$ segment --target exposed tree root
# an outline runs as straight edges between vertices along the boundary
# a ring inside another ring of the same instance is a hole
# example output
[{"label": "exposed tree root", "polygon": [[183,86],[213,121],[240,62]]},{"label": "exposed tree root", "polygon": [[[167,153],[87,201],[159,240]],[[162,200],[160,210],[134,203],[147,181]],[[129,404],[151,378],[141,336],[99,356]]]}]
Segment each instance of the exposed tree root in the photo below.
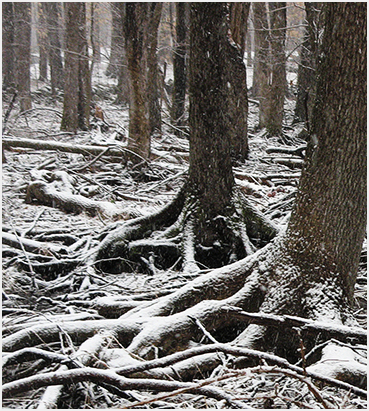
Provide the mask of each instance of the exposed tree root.
[{"label": "exposed tree root", "polygon": [[[215,216],[211,221],[207,221],[206,213],[198,202],[192,198],[190,190],[186,183],[173,202],[157,213],[147,217],[140,218],[127,222],[109,234],[101,244],[96,256],[96,266],[103,271],[117,273],[134,268],[144,270],[149,266],[149,272],[155,271],[155,267],[162,269],[168,269],[182,256],[181,266],[184,272],[195,272],[200,270],[199,265],[214,268],[222,266],[238,260],[253,253],[257,248],[266,244],[277,234],[277,230],[274,226],[246,201],[242,194],[235,189],[232,209],[224,211],[224,215]],[[197,233],[208,232],[206,241]],[[142,258],[143,252],[147,255]]]}]

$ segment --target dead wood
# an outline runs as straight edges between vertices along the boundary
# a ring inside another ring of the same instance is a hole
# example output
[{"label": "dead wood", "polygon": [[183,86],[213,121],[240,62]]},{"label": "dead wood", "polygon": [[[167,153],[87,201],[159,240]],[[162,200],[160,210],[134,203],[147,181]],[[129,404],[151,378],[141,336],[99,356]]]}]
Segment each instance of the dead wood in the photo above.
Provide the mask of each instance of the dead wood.
[{"label": "dead wood", "polygon": [[293,155],[298,156],[303,158],[304,157],[304,153],[306,150],[306,145],[302,145],[304,146],[296,147],[270,147],[266,149],[267,154],[268,153],[279,153]]},{"label": "dead wood", "polygon": [[86,197],[56,190],[53,186],[42,181],[36,181],[28,185],[27,189],[26,202],[31,203],[35,200],[44,205],[55,207],[60,209],[68,213],[80,213],[85,212],[90,215],[93,216],[99,215],[107,218],[116,219],[126,219],[131,218],[129,214],[125,212],[123,208],[119,208],[113,203],[105,201],[98,201],[86,198]]},{"label": "dead wood", "polygon": [[28,139],[21,139],[3,138],[2,141],[3,148],[8,149],[17,147],[26,148],[30,148],[38,150],[45,150],[58,151],[77,154],[88,155],[95,155],[97,156],[102,154],[109,157],[124,157],[124,153],[127,152],[127,148],[115,146],[113,147],[84,145],[72,144],[65,143],[59,142],[38,140]]}]

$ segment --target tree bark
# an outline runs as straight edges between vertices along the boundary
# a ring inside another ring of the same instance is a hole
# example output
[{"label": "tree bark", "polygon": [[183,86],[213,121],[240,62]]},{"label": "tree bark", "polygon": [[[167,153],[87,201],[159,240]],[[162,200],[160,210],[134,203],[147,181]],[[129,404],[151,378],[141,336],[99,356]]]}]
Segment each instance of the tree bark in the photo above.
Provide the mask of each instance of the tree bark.
[{"label": "tree bark", "polygon": [[46,22],[46,3],[38,3],[37,6],[37,39],[39,50],[39,80],[43,81],[47,81],[48,53],[47,35]]},{"label": "tree bark", "polygon": [[61,7],[60,3],[54,2],[46,2],[45,5],[47,12],[46,14],[48,30],[49,54],[50,75],[51,79],[51,90],[54,97],[57,89],[62,90],[64,82],[63,65],[61,53],[61,43],[59,37],[59,31],[60,7]]},{"label": "tree bark", "polygon": [[178,2],[176,5],[176,14],[177,18],[176,25],[176,37],[175,46],[173,54],[173,74],[174,78],[171,116],[174,124],[178,127],[183,126],[183,118],[185,111],[185,101],[187,81],[187,68],[186,59],[187,49],[186,44],[188,20],[188,3]]},{"label": "tree bark", "polygon": [[15,32],[14,23],[14,7],[12,2],[2,2],[2,69],[3,89],[13,88],[15,84],[15,61],[14,30]]},{"label": "tree bark", "polygon": [[300,62],[298,70],[297,97],[294,115],[294,122],[303,121],[307,123],[307,128],[309,132],[309,121],[312,117],[312,110],[314,105],[316,92],[316,68],[318,60],[318,56],[319,36],[321,28],[320,17],[320,9],[321,5],[318,3],[305,2],[307,28],[305,28],[304,41],[301,47],[300,58]]},{"label": "tree bark", "polygon": [[268,79],[268,85],[263,96],[264,104],[260,105],[260,110],[264,111],[261,117],[264,121],[261,125],[261,127],[265,126],[270,135],[278,135],[282,134],[282,126],[284,111],[284,102],[287,85],[286,82],[286,62],[285,51],[286,29],[286,2],[277,3],[269,2],[270,20],[270,51]]},{"label": "tree bark", "polygon": [[64,100],[63,116],[61,125],[61,129],[65,131],[75,132],[79,129],[86,130],[89,126],[91,91],[91,81],[90,77],[86,33],[86,14],[85,3],[64,3],[66,18],[66,46],[65,69]]},{"label": "tree bark", "polygon": [[14,40],[15,46],[16,72],[16,79],[21,112],[28,110],[32,108],[30,89],[30,77],[31,43],[31,3],[18,3],[13,3],[15,20],[15,36]]},{"label": "tree bark", "polygon": [[110,53],[109,64],[106,71],[106,76],[117,77],[124,59],[123,56],[123,46],[124,42],[122,41],[123,35],[122,36],[123,31],[124,20],[123,22],[124,12],[122,15],[121,10],[125,8],[125,4],[120,2],[115,3],[110,3],[112,16],[112,29],[111,40]]}]

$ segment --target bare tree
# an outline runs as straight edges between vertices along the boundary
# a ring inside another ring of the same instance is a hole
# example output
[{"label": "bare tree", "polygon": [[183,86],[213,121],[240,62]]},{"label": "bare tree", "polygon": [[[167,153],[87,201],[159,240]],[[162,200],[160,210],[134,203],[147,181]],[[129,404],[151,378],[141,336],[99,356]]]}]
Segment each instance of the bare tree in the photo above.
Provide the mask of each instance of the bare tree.
[{"label": "bare tree", "polygon": [[37,35],[37,39],[39,50],[39,79],[42,81],[47,81],[48,56],[48,44],[47,37],[46,18],[47,12],[46,7],[46,3],[36,3],[37,11],[37,29],[36,31]]},{"label": "bare tree", "polygon": [[15,73],[14,39],[14,7],[12,2],[2,2],[2,71],[3,89],[13,88],[15,84]]},{"label": "bare tree", "polygon": [[30,82],[31,45],[31,3],[18,3],[13,3],[14,11],[14,25],[15,29],[14,36],[16,71],[16,80],[19,100],[20,102],[20,110],[25,111],[32,108]]},{"label": "bare tree", "polygon": [[90,107],[91,95],[91,84],[86,33],[86,14],[85,3],[64,3],[66,18],[66,43],[65,70],[64,101],[63,116],[61,126],[62,130],[70,131],[74,132],[78,129],[86,130],[89,126]]}]

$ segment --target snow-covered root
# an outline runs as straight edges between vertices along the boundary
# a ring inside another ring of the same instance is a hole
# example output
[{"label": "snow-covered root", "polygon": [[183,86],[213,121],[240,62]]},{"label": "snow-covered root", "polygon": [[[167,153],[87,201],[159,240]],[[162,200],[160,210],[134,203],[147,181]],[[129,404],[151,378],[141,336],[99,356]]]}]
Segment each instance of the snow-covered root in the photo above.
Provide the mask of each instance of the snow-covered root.
[{"label": "snow-covered root", "polygon": [[3,352],[12,352],[24,348],[52,342],[60,341],[60,335],[68,336],[76,344],[82,343],[86,340],[94,335],[101,330],[114,332],[118,340],[124,345],[128,345],[134,336],[140,332],[145,321],[144,319],[128,320],[123,322],[118,319],[112,320],[91,320],[81,321],[59,322],[51,322],[47,324],[44,323],[27,328],[14,333],[2,339],[2,346]]}]

